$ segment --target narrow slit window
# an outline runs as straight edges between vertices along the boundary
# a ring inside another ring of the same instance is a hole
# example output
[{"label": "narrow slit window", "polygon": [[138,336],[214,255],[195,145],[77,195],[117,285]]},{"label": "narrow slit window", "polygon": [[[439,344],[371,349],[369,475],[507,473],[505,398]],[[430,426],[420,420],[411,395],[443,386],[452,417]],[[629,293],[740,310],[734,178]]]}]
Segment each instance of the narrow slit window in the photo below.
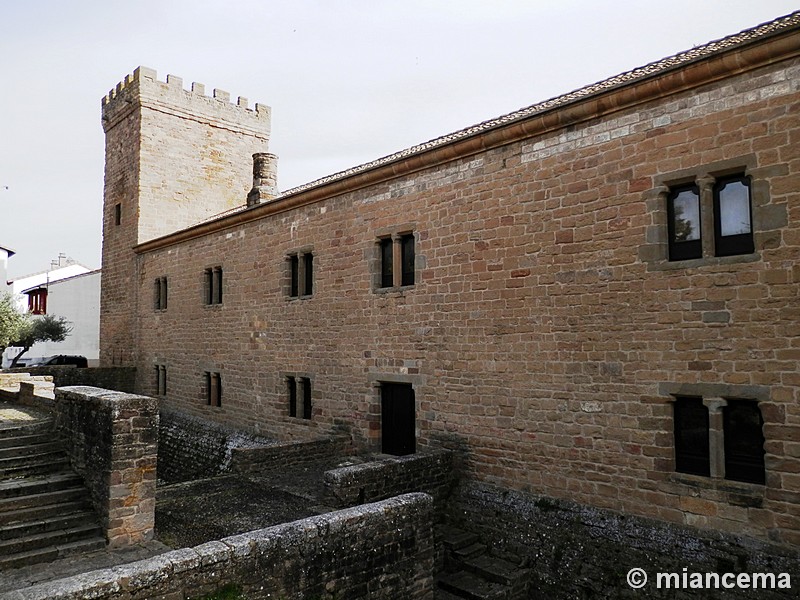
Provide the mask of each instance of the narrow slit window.
[{"label": "narrow slit window", "polygon": [[290,269],[290,297],[299,297],[299,258],[296,254],[289,257]]},{"label": "narrow slit window", "polygon": [[303,390],[303,419],[312,419],[312,405],[311,382],[310,378],[301,378]]},{"label": "narrow slit window", "polygon": [[413,234],[406,234],[401,237],[401,255],[402,277],[401,282],[403,286],[410,285],[414,285],[415,281],[415,269],[414,271],[415,255],[414,238]]},{"label": "narrow slit window", "polygon": [[380,240],[381,280],[381,288],[393,287],[393,275],[394,271],[393,258],[393,242],[391,238],[385,238]]},{"label": "narrow slit window", "polygon": [[222,386],[220,373],[216,372],[205,372],[205,384],[207,405],[214,407],[222,407]]},{"label": "narrow slit window", "polygon": [[289,404],[289,417],[297,417],[297,382],[294,376],[288,376],[287,379],[288,396]]},{"label": "narrow slit window", "polygon": [[313,291],[313,254],[309,253],[303,254],[304,270],[304,284],[303,295],[312,295]]}]

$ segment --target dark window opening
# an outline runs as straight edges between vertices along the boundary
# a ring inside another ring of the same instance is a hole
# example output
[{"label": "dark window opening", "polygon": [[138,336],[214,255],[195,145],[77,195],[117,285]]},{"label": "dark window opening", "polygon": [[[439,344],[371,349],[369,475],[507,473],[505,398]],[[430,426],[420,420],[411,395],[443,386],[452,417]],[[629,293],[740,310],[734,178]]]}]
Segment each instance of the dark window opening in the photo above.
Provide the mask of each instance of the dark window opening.
[{"label": "dark window opening", "polygon": [[715,244],[715,256],[726,256],[754,253],[754,246],[752,226],[752,215],[750,185],[750,179],[743,175],[717,179],[713,190],[714,210]]},{"label": "dark window opening", "polygon": [[724,449],[725,457],[725,479],[760,484],[765,484],[765,475],[763,423],[763,419],[756,402],[745,400],[727,400],[727,406],[723,407]]},{"label": "dark window opening", "polygon": [[119,226],[121,223],[121,204],[117,203],[114,208],[114,221],[115,225]]},{"label": "dark window opening", "polygon": [[290,278],[290,288],[289,293],[290,297],[295,298],[305,296],[309,296],[313,294],[313,279],[314,275],[313,258],[313,254],[309,252],[307,253],[290,255],[288,258],[289,262]]},{"label": "dark window opening", "polygon": [[155,365],[155,381],[156,395],[163,396],[167,394],[167,371],[165,365]]},{"label": "dark window opening", "polygon": [[668,227],[668,244],[670,261],[702,258],[701,218],[699,189],[695,184],[672,189],[667,197]]},{"label": "dark window opening", "polygon": [[304,286],[303,295],[312,295],[313,291],[313,256],[310,252],[303,255],[305,271],[304,276]]},{"label": "dark window opening", "polygon": [[208,406],[218,407],[222,407],[222,386],[220,373],[216,372],[205,372],[205,379],[206,399]]},{"label": "dark window opening", "polygon": [[155,280],[154,285],[154,306],[155,310],[166,310],[167,306],[167,277],[160,277]]},{"label": "dark window opening", "polygon": [[290,258],[290,271],[291,275],[290,292],[291,297],[299,297],[299,259],[297,255],[292,255]]},{"label": "dark window opening", "polygon": [[414,265],[415,259],[414,237],[412,233],[401,236],[401,253],[402,275],[402,286],[414,285],[415,281]]},{"label": "dark window opening", "polygon": [[295,378],[291,376],[287,377],[287,383],[289,399],[289,417],[297,417],[297,383]]},{"label": "dark window opening", "polygon": [[222,284],[223,286],[222,267],[207,268],[204,273],[204,302],[208,305],[221,304],[223,295]]},{"label": "dark window opening", "polygon": [[310,378],[301,378],[303,386],[303,419],[312,419],[312,405],[311,382]]},{"label": "dark window opening", "polygon": [[381,272],[381,288],[393,287],[393,242],[391,238],[385,238],[380,240]]},{"label": "dark window opening", "polygon": [[411,384],[381,383],[381,415],[382,453],[397,455],[413,454],[416,450],[415,413],[415,395]]},{"label": "dark window opening", "polygon": [[676,470],[680,472],[705,476],[710,476],[709,426],[709,416],[708,409],[703,403],[701,398],[691,397],[678,397],[674,403],[674,429]]}]

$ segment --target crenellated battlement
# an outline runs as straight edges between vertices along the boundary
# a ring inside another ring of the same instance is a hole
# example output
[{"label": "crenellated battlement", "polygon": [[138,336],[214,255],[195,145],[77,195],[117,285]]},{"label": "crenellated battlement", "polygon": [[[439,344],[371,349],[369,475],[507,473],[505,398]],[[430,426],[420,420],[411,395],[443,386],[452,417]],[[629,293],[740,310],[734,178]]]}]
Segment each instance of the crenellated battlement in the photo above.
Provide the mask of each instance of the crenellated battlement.
[{"label": "crenellated battlement", "polygon": [[141,66],[122,80],[101,99],[104,129],[107,129],[127,113],[132,104],[140,103],[141,105],[183,113],[187,116],[198,115],[208,118],[231,122],[239,126],[249,126],[260,132],[268,132],[271,115],[270,107],[258,102],[252,109],[247,98],[239,95],[233,103],[230,93],[215,87],[210,95],[206,95],[206,87],[203,83],[192,82],[190,89],[184,89],[183,78],[168,73],[165,81],[159,81],[156,70]]}]

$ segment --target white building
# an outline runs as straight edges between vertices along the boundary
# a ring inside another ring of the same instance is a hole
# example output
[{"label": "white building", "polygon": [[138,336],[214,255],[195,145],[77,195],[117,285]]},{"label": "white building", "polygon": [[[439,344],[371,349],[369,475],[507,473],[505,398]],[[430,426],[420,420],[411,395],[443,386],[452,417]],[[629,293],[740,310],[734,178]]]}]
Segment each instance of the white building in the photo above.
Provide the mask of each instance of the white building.
[{"label": "white building", "polygon": [[[21,310],[37,315],[46,314],[66,318],[73,328],[66,340],[58,343],[48,342],[36,344],[22,356],[21,364],[29,364],[44,357],[59,354],[86,356],[91,367],[97,364],[99,351],[100,270],[92,270],[60,254],[58,261],[53,261],[51,269],[18,278],[9,283]],[[2,354],[2,367],[8,367],[21,348],[9,348]]]}]

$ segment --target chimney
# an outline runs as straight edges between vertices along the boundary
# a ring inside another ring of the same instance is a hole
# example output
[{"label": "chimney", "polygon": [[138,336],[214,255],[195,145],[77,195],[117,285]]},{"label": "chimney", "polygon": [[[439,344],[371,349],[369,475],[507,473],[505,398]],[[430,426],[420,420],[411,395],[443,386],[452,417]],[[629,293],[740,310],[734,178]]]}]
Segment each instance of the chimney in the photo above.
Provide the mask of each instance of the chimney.
[{"label": "chimney", "polygon": [[277,184],[277,156],[270,153],[257,153],[253,155],[253,187],[247,196],[247,206],[250,207],[273,199],[278,195]]}]

